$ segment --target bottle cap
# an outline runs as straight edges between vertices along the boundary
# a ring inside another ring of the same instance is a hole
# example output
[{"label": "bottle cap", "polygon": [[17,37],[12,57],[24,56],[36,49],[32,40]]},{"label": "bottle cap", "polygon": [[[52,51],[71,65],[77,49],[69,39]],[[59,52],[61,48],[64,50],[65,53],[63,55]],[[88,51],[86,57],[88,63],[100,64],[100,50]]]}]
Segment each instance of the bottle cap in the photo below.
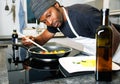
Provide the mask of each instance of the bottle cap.
[{"label": "bottle cap", "polygon": [[102,14],[105,13],[103,14],[109,15],[109,9],[107,8],[105,8],[101,10]]},{"label": "bottle cap", "polygon": [[16,30],[13,30],[13,32],[16,32]]}]

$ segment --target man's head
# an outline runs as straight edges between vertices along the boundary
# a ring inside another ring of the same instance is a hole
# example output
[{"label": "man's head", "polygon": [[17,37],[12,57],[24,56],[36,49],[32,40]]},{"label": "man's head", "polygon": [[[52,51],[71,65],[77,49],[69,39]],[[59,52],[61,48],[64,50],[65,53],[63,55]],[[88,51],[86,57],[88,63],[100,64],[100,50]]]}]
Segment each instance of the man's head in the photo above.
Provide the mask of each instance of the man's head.
[{"label": "man's head", "polygon": [[56,28],[61,26],[64,20],[64,16],[63,11],[59,3],[55,0],[31,0],[31,8],[37,20],[41,20],[39,21],[42,22],[46,24],[47,26],[56,27]]},{"label": "man's head", "polygon": [[30,4],[32,12],[34,13],[35,17],[35,18],[39,20],[39,19],[44,12],[50,7],[56,3],[56,0],[31,0]]}]

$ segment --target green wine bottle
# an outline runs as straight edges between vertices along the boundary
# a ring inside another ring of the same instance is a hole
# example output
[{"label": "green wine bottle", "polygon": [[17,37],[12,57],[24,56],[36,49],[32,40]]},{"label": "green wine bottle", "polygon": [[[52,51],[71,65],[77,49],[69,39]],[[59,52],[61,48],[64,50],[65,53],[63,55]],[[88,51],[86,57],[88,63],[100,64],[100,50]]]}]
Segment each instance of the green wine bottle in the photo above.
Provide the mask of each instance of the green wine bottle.
[{"label": "green wine bottle", "polygon": [[97,81],[112,81],[112,42],[113,34],[110,26],[109,25],[109,9],[102,9],[101,12],[101,24],[96,31],[96,70],[95,77]]}]

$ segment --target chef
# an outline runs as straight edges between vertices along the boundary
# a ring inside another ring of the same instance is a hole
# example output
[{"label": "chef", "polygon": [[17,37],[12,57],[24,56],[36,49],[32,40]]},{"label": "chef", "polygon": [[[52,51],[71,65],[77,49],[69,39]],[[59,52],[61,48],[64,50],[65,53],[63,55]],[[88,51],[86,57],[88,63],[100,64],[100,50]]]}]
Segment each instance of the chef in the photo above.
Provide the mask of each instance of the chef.
[{"label": "chef", "polygon": [[[81,43],[84,45],[84,51],[88,51],[87,52],[92,54],[95,55],[95,45],[96,47],[95,36],[96,30],[100,24],[100,11],[97,9],[89,5],[85,4],[75,4],[71,6],[67,7],[64,7],[59,4],[56,0],[31,0],[30,4],[31,8],[32,11],[36,19],[40,21],[41,22],[45,23],[47,25],[47,29],[41,34],[40,35],[35,37],[33,36],[29,36],[29,38],[41,45],[43,45],[47,42],[52,38],[53,38],[56,33],[58,32],[62,32],[64,35],[65,36],[72,39],[72,40],[76,42]],[[120,26],[116,24],[112,24],[112,29],[115,35],[114,40],[114,42],[112,42],[116,45],[113,48],[113,55],[118,55],[119,51],[118,53],[119,46],[118,48],[120,41],[120,35],[119,30],[120,32]],[[23,37],[22,42],[23,44],[27,46],[29,46],[33,44],[29,42],[24,38]]]}]

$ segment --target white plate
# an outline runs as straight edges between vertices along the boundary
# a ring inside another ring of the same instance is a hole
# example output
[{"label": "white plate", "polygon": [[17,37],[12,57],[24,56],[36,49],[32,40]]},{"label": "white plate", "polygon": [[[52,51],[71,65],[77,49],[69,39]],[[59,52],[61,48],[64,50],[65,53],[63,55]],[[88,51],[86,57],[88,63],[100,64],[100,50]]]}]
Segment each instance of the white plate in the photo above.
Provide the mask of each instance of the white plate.
[{"label": "white plate", "polygon": [[[59,62],[62,67],[67,71],[70,73],[78,72],[89,71],[95,71],[95,58],[96,60],[95,56],[78,56],[76,57],[64,57],[59,59]],[[120,70],[120,66],[113,62],[112,63],[112,70]]]}]

